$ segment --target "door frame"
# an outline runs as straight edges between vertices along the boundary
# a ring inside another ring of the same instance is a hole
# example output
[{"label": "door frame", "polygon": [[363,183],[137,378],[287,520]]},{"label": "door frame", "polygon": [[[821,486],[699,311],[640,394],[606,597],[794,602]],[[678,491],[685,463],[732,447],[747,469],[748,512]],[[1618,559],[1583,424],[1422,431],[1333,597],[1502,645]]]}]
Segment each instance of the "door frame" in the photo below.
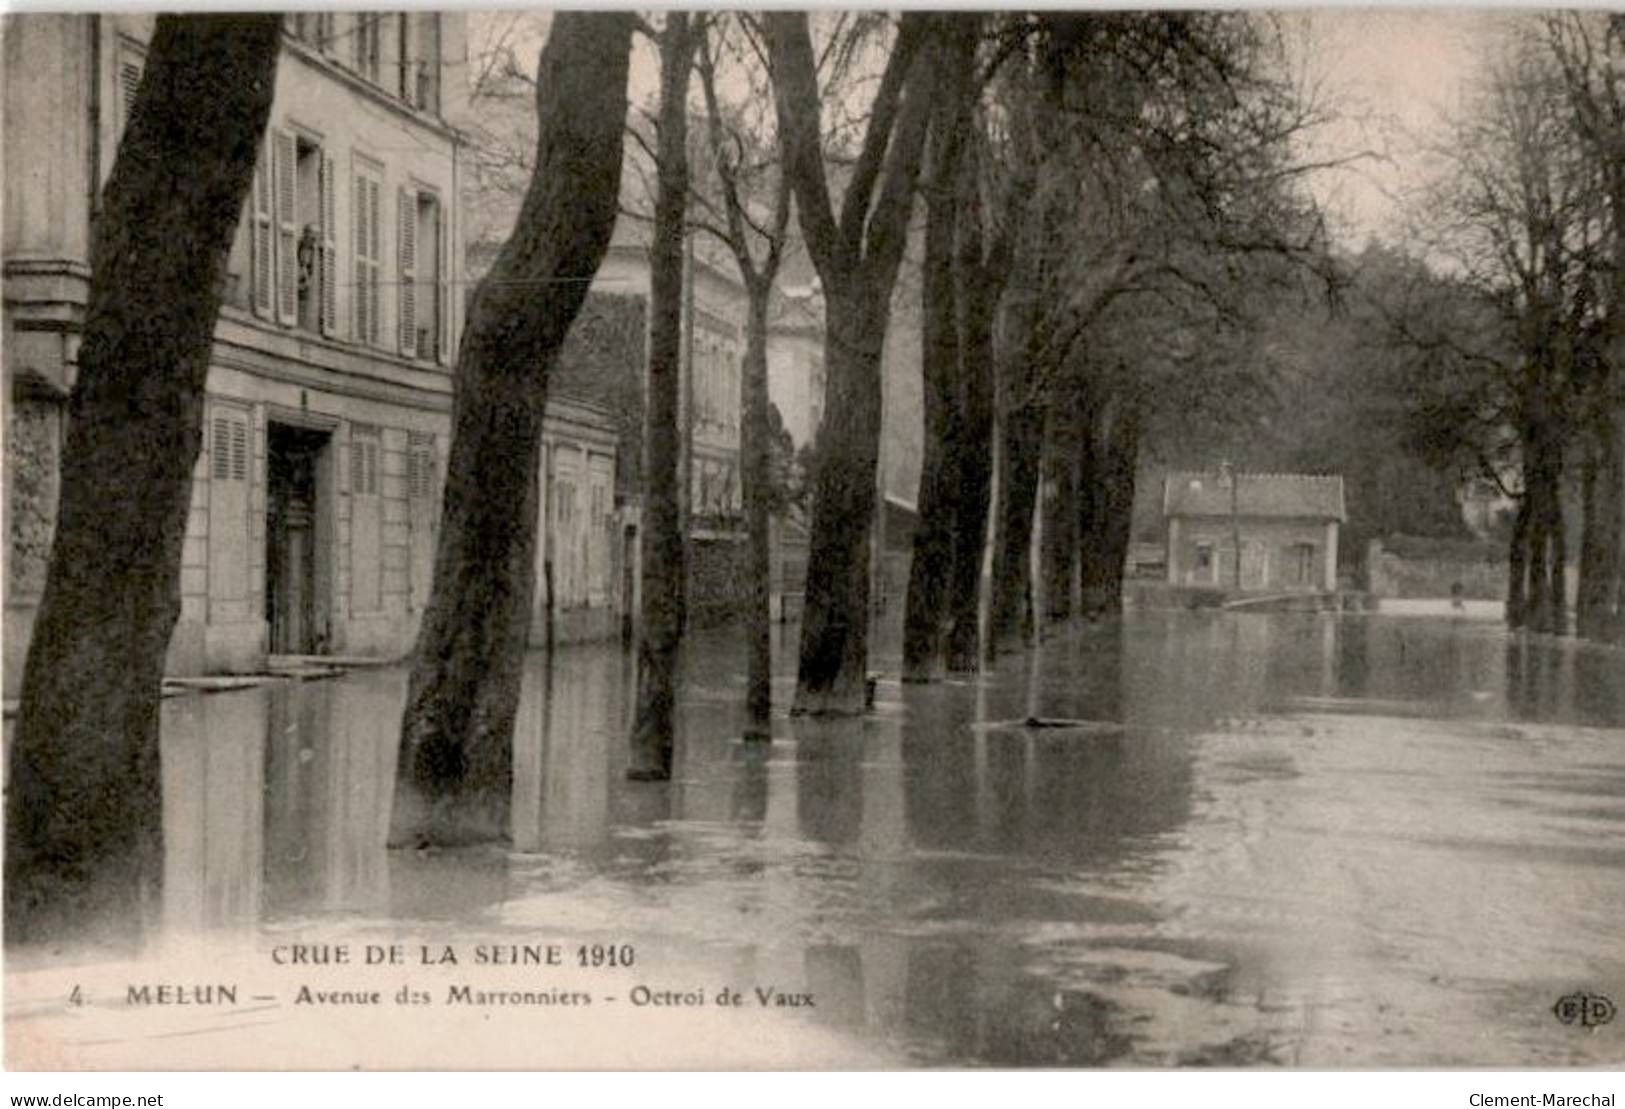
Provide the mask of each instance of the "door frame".
[{"label": "door frame", "polygon": [[[271,540],[271,496],[269,474],[273,427],[279,425],[325,434],[326,442],[316,453],[315,475],[315,498],[312,533],[313,553],[311,616],[317,653],[331,653],[335,649],[337,500],[337,442],[341,422],[337,417],[269,404],[266,408],[266,466],[267,480],[263,510],[266,544]],[[267,560],[262,588],[269,592],[269,564]],[[273,642],[274,629],[267,620],[266,643]]]}]

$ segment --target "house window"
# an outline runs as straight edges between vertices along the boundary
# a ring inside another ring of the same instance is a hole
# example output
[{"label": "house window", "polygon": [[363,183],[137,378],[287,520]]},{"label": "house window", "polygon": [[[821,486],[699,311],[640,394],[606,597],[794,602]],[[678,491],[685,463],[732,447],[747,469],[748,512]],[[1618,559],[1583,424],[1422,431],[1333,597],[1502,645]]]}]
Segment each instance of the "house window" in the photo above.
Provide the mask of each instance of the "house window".
[{"label": "house window", "polygon": [[408,357],[447,363],[450,357],[450,291],[447,243],[448,228],[440,198],[430,191],[402,188],[398,199],[399,339],[401,352]]},{"label": "house window", "polygon": [[358,160],[354,168],[352,198],[352,221],[354,232],[354,257],[352,289],[355,338],[358,342],[376,346],[381,344],[382,330],[380,320],[381,199],[382,191],[379,172]]},{"label": "house window", "polygon": [[723,401],[724,423],[731,429],[737,429],[739,421],[740,381],[740,359],[736,352],[730,350],[724,354],[725,390]]},{"label": "house window", "polygon": [[326,49],[334,37],[334,12],[298,12],[291,15],[291,29],[295,37],[320,49]]},{"label": "house window", "polygon": [[413,432],[408,437],[407,470],[407,497],[414,499],[427,499],[433,496],[436,465],[435,460],[435,439],[433,435]]},{"label": "house window", "polygon": [[379,428],[369,425],[353,424],[350,447],[351,539],[351,603],[353,611],[368,612],[377,611],[382,605],[382,499],[380,493],[381,434]]},{"label": "house window", "polygon": [[253,224],[252,243],[254,280],[253,307],[257,313],[286,325],[329,335],[337,333],[338,297],[335,202],[336,198],[335,162],[314,139],[277,128],[270,131],[269,170],[263,160],[256,174],[253,197]]},{"label": "house window", "polygon": [[113,122],[113,140],[115,150],[121,142],[129,121],[137,92],[143,76],[146,59],[146,50],[142,44],[121,36],[118,41],[115,56]]},{"label": "house window", "polygon": [[383,13],[358,13],[356,17],[354,62],[357,72],[375,84],[381,84],[382,72],[382,34],[384,21],[390,17]]},{"label": "house window", "polygon": [[1315,571],[1316,567],[1315,545],[1311,543],[1299,543],[1292,546],[1290,554],[1295,584],[1312,585],[1316,579]]},{"label": "house window", "polygon": [[438,14],[428,12],[411,12],[398,15],[398,33],[400,48],[398,91],[402,100],[414,107],[435,113],[439,111],[440,24]]},{"label": "house window", "polygon": [[1209,543],[1198,543],[1195,547],[1195,577],[1197,581],[1205,581],[1212,582],[1217,580],[1217,568],[1214,546]]}]

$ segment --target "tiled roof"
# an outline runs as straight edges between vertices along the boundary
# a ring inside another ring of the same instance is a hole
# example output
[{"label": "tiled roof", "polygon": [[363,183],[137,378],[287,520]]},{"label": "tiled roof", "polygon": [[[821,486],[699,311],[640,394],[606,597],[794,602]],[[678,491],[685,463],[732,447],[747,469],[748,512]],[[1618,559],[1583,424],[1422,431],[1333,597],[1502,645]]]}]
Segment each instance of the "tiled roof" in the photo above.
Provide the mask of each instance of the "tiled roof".
[{"label": "tiled roof", "polygon": [[1233,504],[1230,486],[1220,472],[1169,473],[1164,482],[1163,512],[1165,516],[1194,516],[1227,517],[1234,511],[1237,516],[1257,518],[1294,518],[1344,521],[1346,516],[1342,476],[1240,473],[1236,475],[1238,485]]}]

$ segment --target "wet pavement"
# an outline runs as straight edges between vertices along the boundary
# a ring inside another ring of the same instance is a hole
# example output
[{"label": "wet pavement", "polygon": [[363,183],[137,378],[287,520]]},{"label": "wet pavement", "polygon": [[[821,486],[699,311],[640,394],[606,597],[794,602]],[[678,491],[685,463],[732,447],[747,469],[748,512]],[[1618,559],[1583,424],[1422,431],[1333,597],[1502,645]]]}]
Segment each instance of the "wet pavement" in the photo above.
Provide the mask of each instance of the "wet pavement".
[{"label": "wet pavement", "polygon": [[[1002,659],[997,674],[923,687],[881,680],[875,712],[859,722],[776,718],[773,744],[742,743],[742,648],[737,634],[696,633],[688,653],[674,782],[625,782],[631,661],[615,646],[583,646],[529,656],[517,734],[512,845],[440,851],[386,850],[403,674],[398,668],[177,698],[164,703],[165,876],[158,910],[122,924],[121,942],[7,949],[8,1061],[23,1066],[1038,1066],[1547,1067],[1617,1065],[1625,1056],[1625,1021],[1588,1028],[1556,1020],[1553,1003],[1574,991],[1625,998],[1625,654],[1570,642],[1513,637],[1491,621],[1381,616],[1144,613],[1051,637],[1035,654]],[[157,1004],[151,983],[235,985],[231,1002]],[[300,999],[303,989],[381,992],[378,1003]],[[288,965],[300,944],[310,958],[346,946],[350,965]],[[401,963],[364,966],[366,947],[401,947]],[[896,675],[896,650],[881,644],[875,669]],[[786,643],[778,701],[792,692]],[[468,1003],[458,987],[506,997]]]}]

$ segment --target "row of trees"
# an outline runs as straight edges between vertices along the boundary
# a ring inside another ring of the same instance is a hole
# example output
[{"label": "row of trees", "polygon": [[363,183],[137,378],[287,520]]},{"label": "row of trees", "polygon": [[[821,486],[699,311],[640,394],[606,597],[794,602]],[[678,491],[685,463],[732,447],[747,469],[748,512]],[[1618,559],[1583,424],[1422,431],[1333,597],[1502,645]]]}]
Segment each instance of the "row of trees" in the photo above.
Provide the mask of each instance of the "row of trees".
[{"label": "row of trees", "polygon": [[[1246,326],[1245,290],[1285,280],[1320,252],[1319,226],[1295,192],[1289,139],[1305,122],[1268,23],[1243,14],[949,15],[667,15],[658,29],[629,13],[557,13],[532,78],[538,123],[528,181],[511,236],[473,295],[458,358],[442,532],[403,717],[397,840],[452,842],[504,834],[525,617],[534,588],[537,453],[549,374],[611,235],[622,189],[629,59],[640,30],[658,45],[662,75],[651,150],[656,164],[641,668],[634,774],[655,779],[670,774],[674,665],[683,619],[676,389],[683,234],[707,221],[738,263],[751,300],[743,455],[756,591],[749,611],[751,733],[767,734],[766,498],[771,489],[764,358],[767,294],[795,223],[821,283],[826,315],[827,415],[811,464],[811,552],[794,711],[855,713],[863,709],[883,350],[893,289],[914,240],[922,242],[928,396],[926,519],[908,604],[910,677],[968,666],[1033,616],[1027,565],[1040,471],[1051,468],[1071,495],[1044,528],[1061,562],[1077,562],[1097,604],[1114,597],[1139,437],[1150,423],[1227,404],[1223,373],[1191,375],[1197,351]],[[8,905],[71,904],[113,870],[138,880],[158,845],[158,693],[165,646],[177,615],[177,579],[222,264],[268,116],[281,28],[277,17],[161,17],[97,225],[86,335],[70,411],[58,530],[26,672],[8,804]],[[992,638],[983,639],[975,599],[987,546],[993,547]],[[720,90],[771,87],[773,113],[753,116]],[[696,80],[706,120],[699,143],[687,134]],[[926,197],[923,236],[910,237],[922,177]],[[127,496],[107,498],[107,474],[129,474]]]},{"label": "row of trees", "polygon": [[[747,736],[769,734],[768,517],[779,490],[766,385],[766,332],[773,284],[789,251],[804,249],[819,277],[826,315],[826,419],[809,463],[811,547],[793,712],[842,714],[864,710],[884,347],[895,285],[905,271],[920,282],[925,459],[905,617],[905,678],[923,682],[1022,644],[1041,620],[1116,608],[1143,448],[1213,439],[1214,427],[1252,427],[1281,400],[1259,337],[1342,285],[1296,149],[1316,110],[1289,74],[1278,26],[1249,13],[665,14],[658,27],[630,13],[557,13],[526,86],[536,105],[535,142],[493,153],[489,171],[526,180],[512,234],[473,297],[459,355],[442,533],[403,718],[398,840],[454,842],[504,834],[525,622],[535,584],[537,450],[549,375],[621,212],[629,134],[652,186],[649,384],[644,451],[644,580],[633,776],[670,776],[677,662],[685,615],[678,388],[685,236],[709,233],[737,266],[747,300],[742,474],[751,537]],[[157,688],[169,630],[213,315],[217,272],[268,112],[276,21],[163,19],[97,228],[96,279],[72,412],[58,538],[25,683],[8,824],[12,872],[74,883],[114,846],[156,840]],[[1581,563],[1582,630],[1618,626],[1621,306],[1619,19],[1548,17],[1460,144],[1447,241],[1465,261],[1450,279],[1402,258],[1361,259],[1362,321],[1381,318],[1385,358],[1403,366],[1408,427],[1437,459],[1523,475],[1514,549],[1514,620],[1549,628],[1562,599],[1562,480],[1577,462],[1587,516]],[[106,443],[156,465],[153,441],[174,444],[133,509],[125,543],[109,542],[103,501]],[[104,620],[75,575],[136,549],[149,569],[121,622]],[[162,244],[179,277],[168,285],[114,280],[142,229],[185,225]],[[659,54],[659,101],[628,127],[628,64],[641,34]],[[142,177],[214,150],[221,173],[160,182]],[[173,77],[201,53],[229,58],[217,82]],[[142,122],[149,117],[198,119],[209,140]],[[83,749],[107,756],[67,770],[63,752]],[[8,881],[7,904],[46,887]],[[165,310],[125,302],[151,289]],[[109,687],[86,696],[85,673]],[[184,159],[157,147],[186,141]]]},{"label": "row of trees", "polygon": [[[1517,503],[1509,554],[1508,622],[1549,633],[1569,630],[1568,556],[1577,549],[1579,578],[1573,628],[1586,637],[1617,641],[1625,631],[1622,595],[1621,506],[1625,501],[1625,407],[1621,366],[1625,353],[1625,15],[1566,11],[1511,21],[1498,55],[1440,151],[1446,171],[1428,197],[1428,214],[1421,224],[1433,269],[1412,265],[1408,280],[1394,282],[1385,306],[1396,348],[1426,365],[1410,415],[1414,440],[1441,464],[1498,483]],[[1581,534],[1571,536],[1565,504],[1578,500]]]}]

